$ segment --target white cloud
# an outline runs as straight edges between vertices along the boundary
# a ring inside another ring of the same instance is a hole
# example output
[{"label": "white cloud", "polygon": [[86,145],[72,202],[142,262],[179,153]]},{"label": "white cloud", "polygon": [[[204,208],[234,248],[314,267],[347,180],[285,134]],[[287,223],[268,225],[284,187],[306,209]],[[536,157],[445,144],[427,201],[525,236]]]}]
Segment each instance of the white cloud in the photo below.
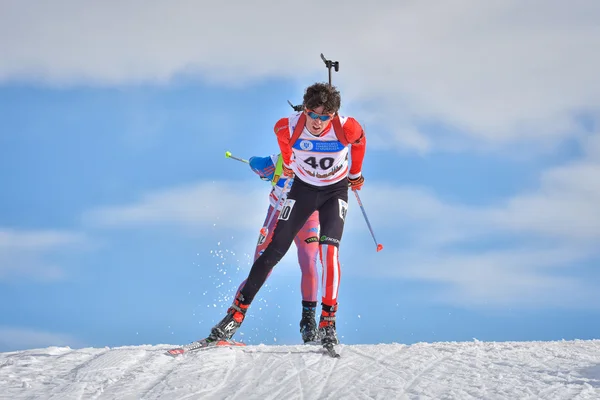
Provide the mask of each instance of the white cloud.
[{"label": "white cloud", "polygon": [[[481,144],[498,145],[524,140],[553,144],[561,138],[580,130],[574,117],[583,111],[597,114],[600,107],[599,54],[594,49],[600,48],[600,4],[594,0],[559,1],[463,0],[457,2],[383,1],[371,6],[355,1],[346,1],[343,6],[310,0],[301,5],[260,1],[251,2],[201,3],[189,0],[179,1],[176,7],[166,2],[130,0],[87,3],[70,0],[30,3],[8,0],[0,6],[0,81],[20,79],[59,84],[80,83],[113,85],[144,82],[167,82],[178,75],[198,76],[208,80],[235,85],[269,76],[292,77],[301,80],[327,77],[318,55],[319,51],[342,64],[335,78],[345,93],[344,103],[352,109],[355,100],[373,101],[392,135],[390,143],[423,151],[443,142],[418,133],[420,124],[434,121]],[[314,21],[315,9],[322,15],[335,16],[336,23],[318,24],[317,30],[305,21]]]},{"label": "white cloud", "polygon": [[430,229],[438,233],[432,237],[439,237],[445,236],[454,241],[480,236],[485,232],[489,233],[518,235],[533,234],[539,237],[581,244],[591,245],[600,241],[600,153],[598,149],[600,134],[595,134],[585,138],[582,142],[584,156],[568,163],[546,169],[540,174],[537,186],[504,199],[496,199],[494,205],[474,207],[444,202],[438,198],[433,191],[420,187],[397,187],[390,185],[370,185],[363,195],[372,210],[376,211],[374,217],[380,225],[422,224],[426,229],[423,237],[428,238]]},{"label": "white cloud", "polygon": [[67,249],[81,249],[89,245],[88,239],[83,235],[78,233],[50,230],[26,231],[0,228],[0,280],[18,276],[26,276],[38,280],[55,280],[64,278],[65,272],[61,267],[48,260],[51,256]]},{"label": "white cloud", "polygon": [[586,243],[594,247],[600,240],[600,152],[598,152],[598,143],[600,143],[600,134],[596,133],[582,140],[583,157],[570,163],[548,169],[541,174],[539,189],[518,195],[508,200],[505,206],[492,212],[492,220],[500,226],[523,233],[528,232],[539,235],[577,243]]},{"label": "white cloud", "polygon": [[169,225],[194,229],[201,228],[205,230],[216,224],[220,227],[241,230],[253,229],[258,230],[263,221],[265,213],[268,207],[268,196],[270,188],[267,183],[262,187],[258,184],[250,184],[243,182],[217,182],[213,181],[194,184],[161,190],[145,194],[139,201],[132,204],[103,207],[89,211],[83,217],[85,223],[95,226],[104,227],[136,227],[150,225]]},{"label": "white cloud", "polygon": [[579,163],[552,169],[543,175],[541,191],[514,197],[510,200],[505,208],[498,211],[495,215],[498,225],[502,225],[520,232],[531,232],[541,235],[550,236],[567,240],[586,240],[597,243],[600,239],[600,164]]},{"label": "white cloud", "polygon": [[29,349],[42,348],[53,346],[68,346],[74,348],[83,347],[82,342],[70,335],[35,330],[4,326],[0,326],[0,351],[13,351]]},{"label": "white cloud", "polygon": [[16,250],[42,251],[66,245],[74,244],[79,242],[83,239],[79,234],[57,231],[20,231],[12,229],[0,229],[0,249],[7,250],[11,249]]},{"label": "white cloud", "polygon": [[475,249],[447,250],[442,248],[430,247],[415,248],[409,251],[394,251],[378,254],[377,258],[378,262],[371,272],[379,275],[438,284],[435,290],[428,288],[425,296],[434,301],[469,307],[478,307],[517,306],[524,309],[534,307],[597,308],[598,294],[593,284],[582,275],[579,267],[590,255],[589,249],[566,246],[539,246],[526,239],[522,244],[495,250],[479,250]]}]

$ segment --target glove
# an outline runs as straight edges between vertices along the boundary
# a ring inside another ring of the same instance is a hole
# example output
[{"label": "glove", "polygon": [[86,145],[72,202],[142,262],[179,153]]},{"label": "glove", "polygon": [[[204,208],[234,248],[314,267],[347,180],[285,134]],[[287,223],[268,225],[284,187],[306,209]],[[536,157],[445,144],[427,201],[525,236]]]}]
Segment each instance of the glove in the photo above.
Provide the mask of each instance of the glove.
[{"label": "glove", "polygon": [[364,183],[364,178],[361,173],[361,175],[356,178],[348,178],[349,182],[349,186],[351,189],[352,190],[360,190],[362,187]]},{"label": "glove", "polygon": [[253,172],[259,176],[261,180],[266,181],[270,181],[273,177],[273,173],[265,175],[266,169],[266,161],[268,158],[257,157],[253,156],[254,157],[250,157],[248,163]]},{"label": "glove", "polygon": [[251,156],[248,161],[248,164],[253,171],[258,174],[259,173],[258,170],[259,169],[257,165],[259,158],[255,156]]},{"label": "glove", "polygon": [[284,164],[282,166],[283,170],[282,175],[286,177],[287,178],[292,178],[294,177],[294,173],[293,170],[288,167]]}]

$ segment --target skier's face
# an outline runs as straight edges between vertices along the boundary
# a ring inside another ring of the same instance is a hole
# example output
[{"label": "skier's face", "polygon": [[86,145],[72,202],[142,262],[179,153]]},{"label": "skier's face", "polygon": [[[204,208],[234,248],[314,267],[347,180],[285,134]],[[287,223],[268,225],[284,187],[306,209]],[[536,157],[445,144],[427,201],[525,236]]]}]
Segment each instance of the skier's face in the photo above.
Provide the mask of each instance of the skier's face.
[{"label": "skier's face", "polygon": [[311,110],[305,110],[305,113],[307,116],[306,126],[310,133],[314,135],[319,135],[326,129],[329,124],[331,120],[332,116],[331,114],[325,114],[323,105]]}]

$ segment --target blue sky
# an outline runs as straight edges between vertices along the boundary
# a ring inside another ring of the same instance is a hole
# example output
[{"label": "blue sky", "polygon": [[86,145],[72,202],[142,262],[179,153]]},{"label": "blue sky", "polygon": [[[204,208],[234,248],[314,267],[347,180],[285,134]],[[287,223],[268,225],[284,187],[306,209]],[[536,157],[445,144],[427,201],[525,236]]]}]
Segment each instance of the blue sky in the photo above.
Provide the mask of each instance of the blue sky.
[{"label": "blue sky", "polygon": [[[244,158],[278,152],[272,125],[302,99],[303,87],[328,78],[319,53],[340,62],[340,71],[332,77],[342,92],[342,114],[355,116],[366,127],[368,143],[363,172],[367,182],[360,194],[377,237],[386,249],[377,253],[357,203],[352,197],[340,255],[342,270],[338,332],[344,344],[360,343],[480,340],[542,340],[596,338],[600,322],[599,266],[600,260],[600,80],[600,57],[588,49],[600,46],[599,7],[594,1],[562,2],[472,1],[443,5],[409,2],[381,3],[376,9],[352,1],[342,10],[309,0],[301,9],[252,7],[242,2],[222,6],[183,1],[175,8],[168,4],[104,3],[84,7],[78,2],[64,0],[50,9],[41,2],[32,13],[16,0],[0,4],[0,301],[0,351],[55,345],[108,346],[188,342],[203,337],[222,316],[236,287],[246,276],[268,202],[269,187],[241,163],[224,158],[225,150]],[[299,343],[300,277],[293,246],[257,297],[239,337],[249,343]],[[345,24],[321,27],[319,36],[304,38],[285,16],[295,12],[301,21],[311,20],[315,7],[340,16]]]}]

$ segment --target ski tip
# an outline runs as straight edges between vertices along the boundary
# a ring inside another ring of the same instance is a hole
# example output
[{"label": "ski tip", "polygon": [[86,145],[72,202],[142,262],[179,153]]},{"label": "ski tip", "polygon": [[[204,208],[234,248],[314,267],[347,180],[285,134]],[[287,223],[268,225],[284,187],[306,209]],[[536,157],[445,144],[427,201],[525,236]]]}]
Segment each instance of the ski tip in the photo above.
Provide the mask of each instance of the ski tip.
[{"label": "ski tip", "polygon": [[185,351],[185,350],[181,348],[177,348],[175,349],[171,349],[165,352],[166,355],[169,355],[175,357],[184,353]]},{"label": "ski tip", "polygon": [[225,157],[227,158],[231,157],[232,153],[231,155],[231,152],[227,151],[225,153]]},{"label": "ski tip", "polygon": [[383,250],[383,245],[381,244],[377,244],[377,249],[376,251],[378,252],[382,250]]}]

